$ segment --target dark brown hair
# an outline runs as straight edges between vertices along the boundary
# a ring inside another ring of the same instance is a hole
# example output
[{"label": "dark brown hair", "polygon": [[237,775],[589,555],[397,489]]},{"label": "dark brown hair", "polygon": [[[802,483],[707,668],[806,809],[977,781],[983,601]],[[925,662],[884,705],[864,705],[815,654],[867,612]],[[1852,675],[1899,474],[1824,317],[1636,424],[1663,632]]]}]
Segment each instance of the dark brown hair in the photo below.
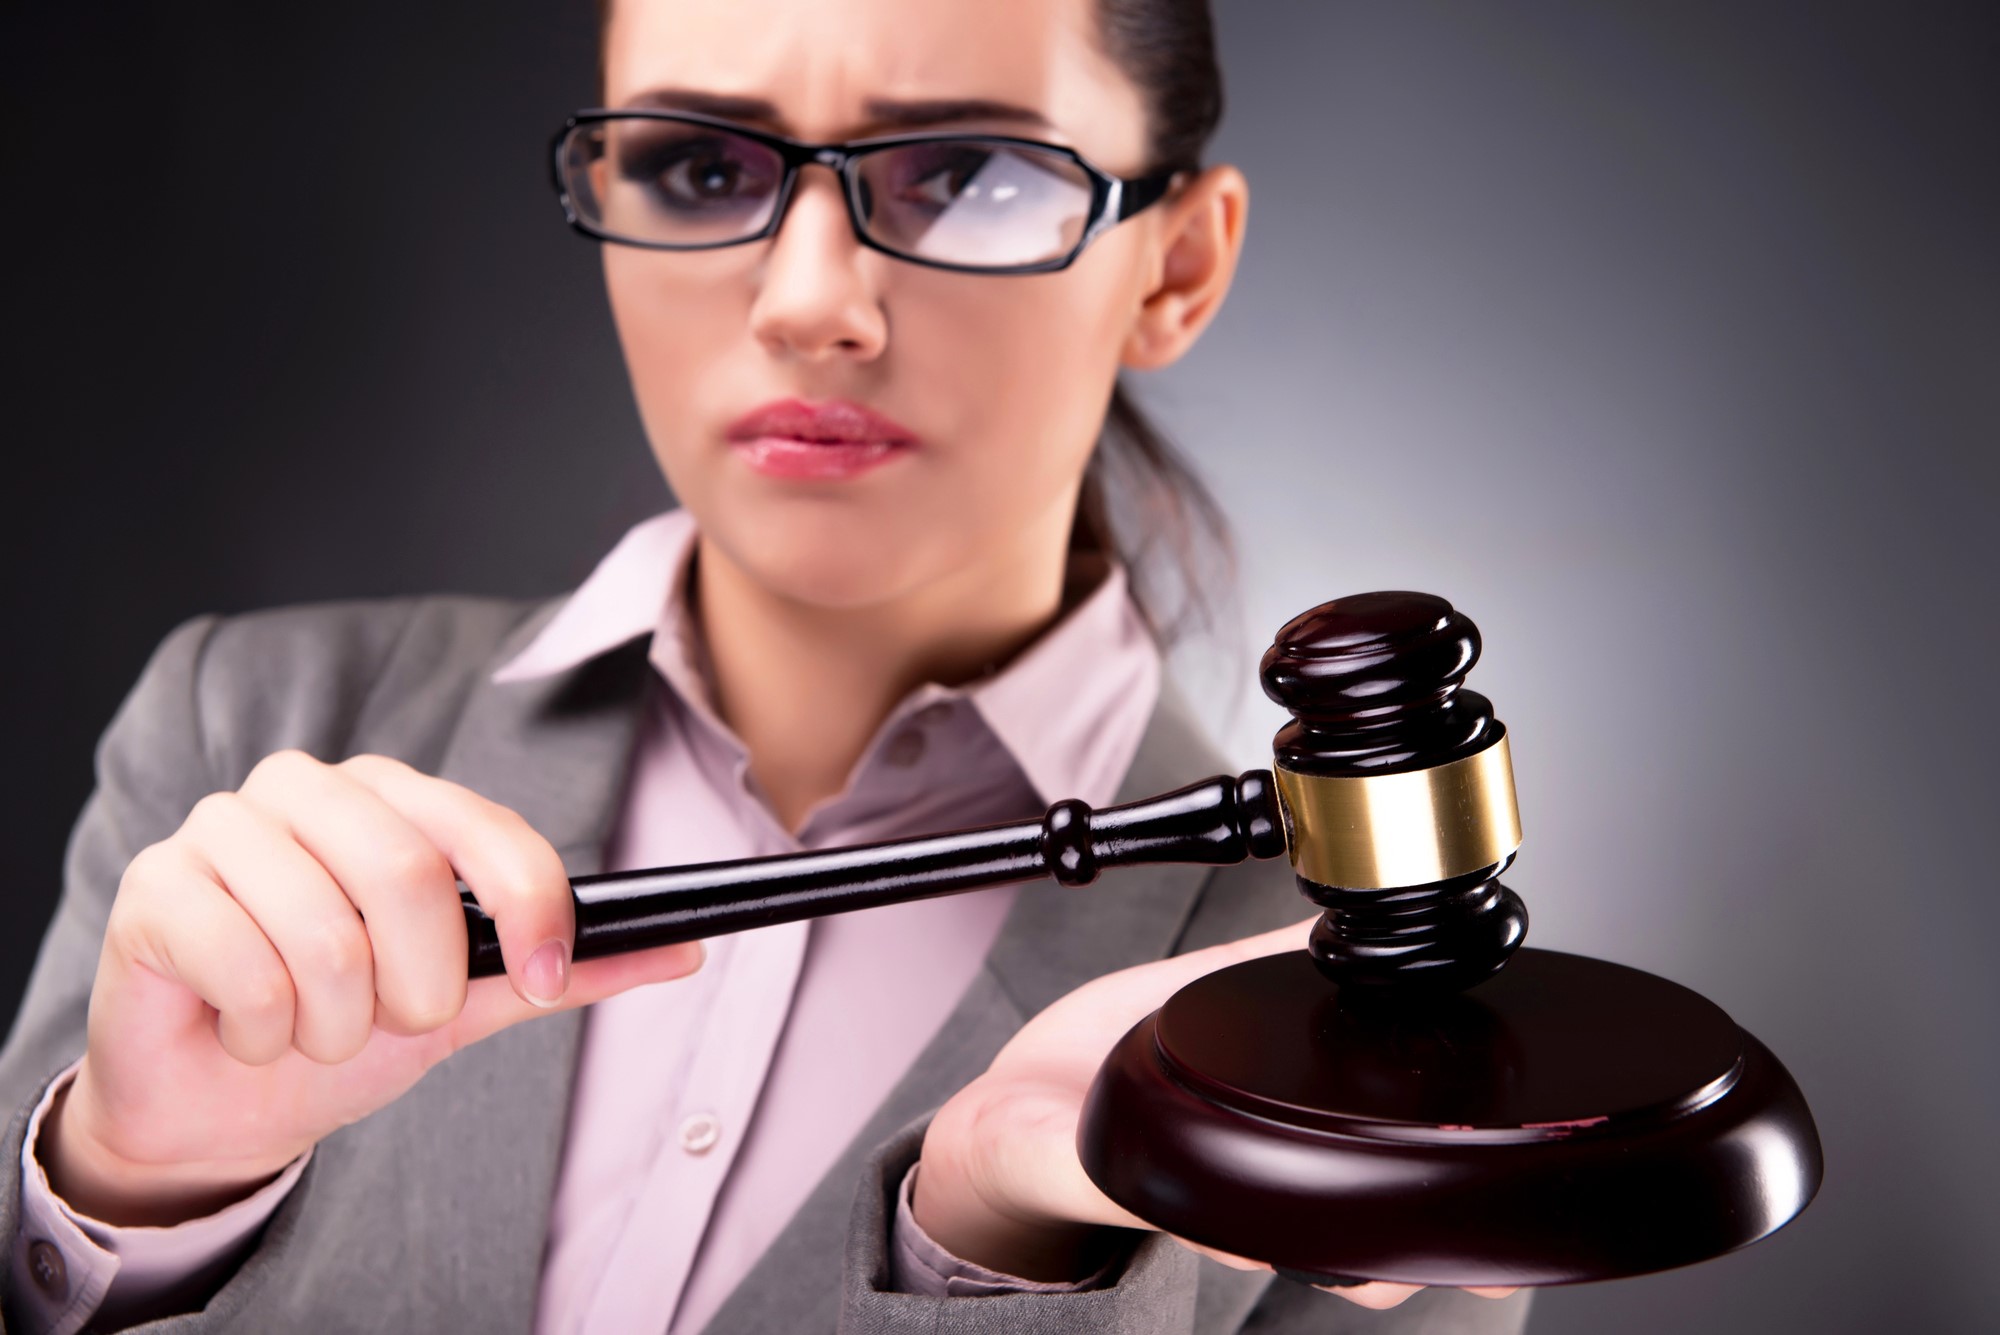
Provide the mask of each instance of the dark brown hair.
[{"label": "dark brown hair", "polygon": [[[1213,624],[1216,590],[1234,575],[1234,544],[1225,514],[1183,454],[1139,406],[1121,378],[1110,398],[1101,435],[1086,471],[1071,536],[1072,551],[1097,550],[1115,557],[1128,570],[1133,598],[1155,639],[1165,646],[1190,628]],[[1223,98],[1209,0],[1094,0],[1104,50],[1137,86],[1148,108],[1148,172],[1200,170],[1204,151],[1220,120]],[[609,19],[613,0],[597,0],[600,33]]]},{"label": "dark brown hair", "polygon": [[[1194,626],[1213,622],[1215,590],[1234,574],[1234,548],[1229,525],[1217,501],[1178,448],[1141,408],[1122,379],[1113,390],[1100,440],[1086,472],[1071,547],[1096,546],[1115,555],[1130,571],[1134,599],[1154,636],[1163,646]],[[1101,38],[1107,53],[1137,86],[1148,108],[1149,171],[1197,171],[1222,114],[1222,85],[1208,0],[1095,0]]]}]

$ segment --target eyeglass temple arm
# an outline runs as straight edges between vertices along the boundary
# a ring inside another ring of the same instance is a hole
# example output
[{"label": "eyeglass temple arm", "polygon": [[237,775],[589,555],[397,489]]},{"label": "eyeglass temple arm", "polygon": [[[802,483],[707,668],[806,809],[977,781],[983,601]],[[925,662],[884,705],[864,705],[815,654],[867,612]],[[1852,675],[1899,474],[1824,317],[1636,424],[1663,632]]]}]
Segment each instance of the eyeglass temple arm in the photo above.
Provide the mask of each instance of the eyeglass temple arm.
[{"label": "eyeglass temple arm", "polygon": [[[584,959],[829,914],[1050,877],[1068,886],[1088,885],[1103,868],[1165,862],[1223,865],[1285,853],[1286,839],[1274,784],[1269,771],[1254,770],[1236,777],[1216,776],[1160,796],[1096,811],[1078,800],[1058,802],[1041,819],[862,846],[678,867],[574,877],[576,924],[575,958]],[[461,891],[470,940],[469,975],[490,976],[505,971],[494,924],[469,894]]]},{"label": "eyeglass temple arm", "polygon": [[1182,174],[1178,170],[1142,177],[1121,180],[1119,202],[1116,217],[1121,222],[1151,206],[1165,196],[1175,180]]}]

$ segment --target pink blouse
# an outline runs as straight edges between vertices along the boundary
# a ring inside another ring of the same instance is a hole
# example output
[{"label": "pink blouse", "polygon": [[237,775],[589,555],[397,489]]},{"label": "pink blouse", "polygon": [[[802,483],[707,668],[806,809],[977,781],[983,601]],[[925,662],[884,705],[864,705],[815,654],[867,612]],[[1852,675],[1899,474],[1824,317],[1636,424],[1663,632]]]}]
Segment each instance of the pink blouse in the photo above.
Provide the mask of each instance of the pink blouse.
[{"label": "pink blouse", "polygon": [[[708,942],[708,962],[691,977],[633,990],[589,1008],[543,1263],[535,1329],[542,1335],[602,1330],[700,1331],[953,1010],[997,935],[1016,892],[1003,888],[744,932]],[[795,838],[777,822],[749,774],[746,750],[715,712],[685,594],[695,534],[690,516],[679,510],[637,524],[494,681],[524,681],[560,673],[639,635],[652,634],[649,658],[663,682],[641,721],[633,770],[606,852],[607,870],[714,860],[856,843],[1025,817],[1066,796],[1107,804],[1128,769],[1159,692],[1160,659],[1116,567],[1060,622],[1003,670],[958,689],[925,684],[891,711],[839,793],[810,810]],[[308,1154],[261,1191],[215,1215],[167,1229],[115,1228],[78,1215],[53,1195],[33,1154],[40,1117],[67,1076],[50,1086],[23,1148],[23,1229],[13,1245],[14,1290],[39,1319],[33,1335],[70,1335],[101,1311],[105,1326],[207,1285],[231,1266],[301,1174]],[[913,1291],[944,1294],[1034,1287],[953,1259],[922,1234],[905,1208],[896,1218],[897,1277]],[[35,1282],[31,1239],[55,1247],[68,1274],[60,1301]]]}]

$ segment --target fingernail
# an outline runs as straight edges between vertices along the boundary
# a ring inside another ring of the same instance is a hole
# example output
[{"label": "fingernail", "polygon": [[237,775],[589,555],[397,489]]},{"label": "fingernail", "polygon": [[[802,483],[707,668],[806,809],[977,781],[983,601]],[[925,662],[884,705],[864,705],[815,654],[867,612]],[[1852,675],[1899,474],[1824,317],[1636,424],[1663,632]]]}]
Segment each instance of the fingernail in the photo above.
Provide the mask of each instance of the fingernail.
[{"label": "fingernail", "polygon": [[551,1007],[560,1002],[567,989],[570,959],[567,945],[562,940],[551,940],[542,944],[529,956],[522,970],[523,991],[529,1001],[542,1007]]}]

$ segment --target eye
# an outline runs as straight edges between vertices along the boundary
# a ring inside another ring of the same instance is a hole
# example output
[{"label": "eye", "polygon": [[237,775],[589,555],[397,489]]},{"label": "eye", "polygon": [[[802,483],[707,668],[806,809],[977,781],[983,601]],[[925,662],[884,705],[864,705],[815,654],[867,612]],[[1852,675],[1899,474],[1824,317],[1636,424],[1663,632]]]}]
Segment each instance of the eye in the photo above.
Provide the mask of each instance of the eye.
[{"label": "eye", "polygon": [[762,202],[777,186],[779,166],[761,146],[726,135],[700,136],[672,134],[631,143],[619,158],[620,175],[650,192],[661,206],[679,211],[699,212]]},{"label": "eye", "polygon": [[929,209],[940,210],[964,202],[1004,203],[1015,191],[1006,185],[989,192],[976,180],[993,155],[990,150],[975,148],[938,148],[916,156],[907,164],[895,193],[899,201]]},{"label": "eye", "polygon": [[696,153],[690,152],[669,163],[661,177],[662,186],[672,195],[678,198],[696,201],[711,201],[728,197],[737,192],[745,175],[741,163],[715,152]]}]

